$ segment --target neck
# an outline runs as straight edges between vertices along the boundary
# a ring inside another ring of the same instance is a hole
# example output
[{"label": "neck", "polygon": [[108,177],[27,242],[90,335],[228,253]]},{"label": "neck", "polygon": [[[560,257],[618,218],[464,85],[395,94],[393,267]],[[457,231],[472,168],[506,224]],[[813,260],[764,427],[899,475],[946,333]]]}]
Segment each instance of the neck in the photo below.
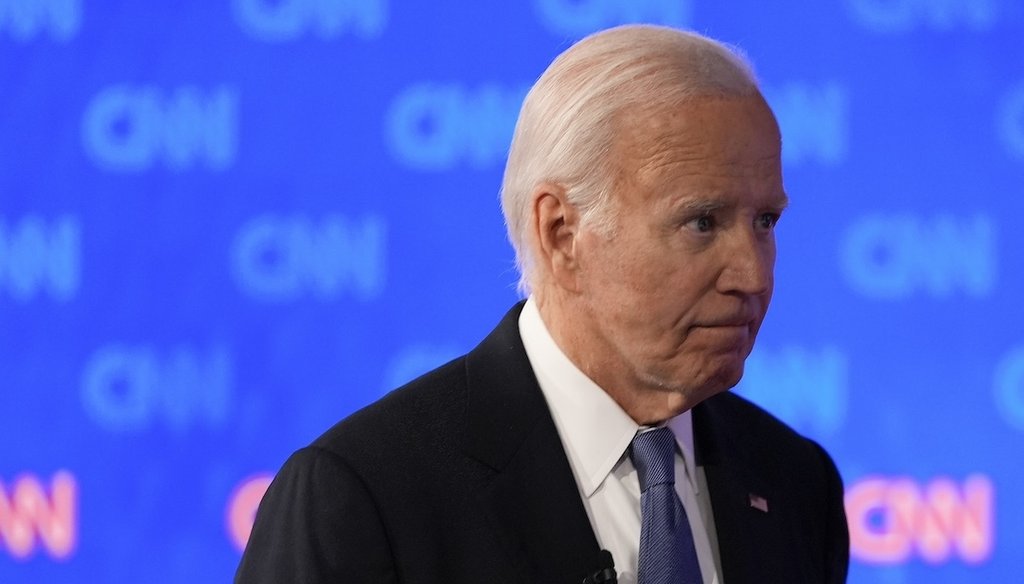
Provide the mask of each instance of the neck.
[{"label": "neck", "polygon": [[641,378],[625,360],[609,343],[604,342],[602,332],[585,325],[594,321],[592,316],[579,309],[578,305],[557,293],[544,293],[534,294],[533,298],[543,321],[554,341],[571,362],[604,391],[639,425],[657,425],[693,407],[696,403],[691,403],[686,394]]}]

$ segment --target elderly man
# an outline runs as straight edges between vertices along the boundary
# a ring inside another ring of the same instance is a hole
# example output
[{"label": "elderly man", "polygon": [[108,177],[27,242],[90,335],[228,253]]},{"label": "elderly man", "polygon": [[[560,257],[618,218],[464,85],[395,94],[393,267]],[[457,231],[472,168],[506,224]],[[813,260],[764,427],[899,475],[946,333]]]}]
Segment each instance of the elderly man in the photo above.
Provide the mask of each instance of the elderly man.
[{"label": "elderly man", "polygon": [[781,178],[779,130],[745,61],[726,47],[702,36],[661,27],[626,26],[591,35],[557,57],[523,102],[506,170],[501,201],[529,299],[514,308],[480,346],[347,418],[287,461],[262,501],[237,582],[548,583],[815,583],[844,581],[849,556],[840,477],[825,451],[727,389],[737,384],[772,295],[776,224],[787,202]]}]

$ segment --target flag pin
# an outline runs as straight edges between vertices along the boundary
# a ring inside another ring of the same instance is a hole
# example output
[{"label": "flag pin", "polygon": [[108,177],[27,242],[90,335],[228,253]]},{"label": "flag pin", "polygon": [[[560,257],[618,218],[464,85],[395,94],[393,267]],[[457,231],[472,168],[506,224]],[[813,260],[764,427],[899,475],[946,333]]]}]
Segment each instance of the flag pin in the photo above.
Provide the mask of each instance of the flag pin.
[{"label": "flag pin", "polygon": [[751,493],[749,495],[749,501],[750,507],[757,509],[765,513],[769,512],[768,511],[768,502],[765,498],[755,494]]}]

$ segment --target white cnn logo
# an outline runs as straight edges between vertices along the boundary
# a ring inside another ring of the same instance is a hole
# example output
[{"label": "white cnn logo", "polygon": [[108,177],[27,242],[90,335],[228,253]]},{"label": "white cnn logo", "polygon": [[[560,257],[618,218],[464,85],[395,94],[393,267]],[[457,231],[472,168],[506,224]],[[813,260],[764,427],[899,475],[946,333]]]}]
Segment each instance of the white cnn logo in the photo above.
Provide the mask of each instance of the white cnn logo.
[{"label": "white cnn logo", "polygon": [[232,166],[236,156],[238,127],[238,96],[235,90],[223,86],[210,90],[186,86],[167,91],[151,86],[114,85],[101,90],[87,106],[82,122],[82,139],[85,152],[102,169],[118,172],[139,172],[148,170],[159,164],[174,172],[200,167],[218,172]]}]

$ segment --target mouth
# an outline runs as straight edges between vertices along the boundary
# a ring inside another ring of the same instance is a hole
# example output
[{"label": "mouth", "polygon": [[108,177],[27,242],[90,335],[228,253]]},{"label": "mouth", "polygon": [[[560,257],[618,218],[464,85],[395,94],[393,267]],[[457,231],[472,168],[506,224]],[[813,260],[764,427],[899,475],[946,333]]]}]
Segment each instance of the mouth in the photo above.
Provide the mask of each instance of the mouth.
[{"label": "mouth", "polygon": [[699,323],[692,326],[687,337],[690,341],[689,347],[716,354],[723,353],[744,357],[752,345],[756,334],[756,328],[751,320],[726,320],[719,321]]},{"label": "mouth", "polygon": [[687,335],[688,338],[690,333],[694,334],[695,339],[704,339],[700,342],[708,342],[715,346],[722,344],[732,346],[736,343],[746,343],[752,341],[756,331],[755,320],[746,318],[729,318],[700,322],[692,324]]},{"label": "mouth", "polygon": [[726,319],[705,322],[698,322],[691,326],[694,328],[750,328],[753,323],[753,319],[747,318],[732,318]]},{"label": "mouth", "polygon": [[697,326],[702,326],[710,328],[732,328],[743,327],[745,328],[750,326],[750,321],[743,321],[739,322],[731,322],[709,323]]}]

